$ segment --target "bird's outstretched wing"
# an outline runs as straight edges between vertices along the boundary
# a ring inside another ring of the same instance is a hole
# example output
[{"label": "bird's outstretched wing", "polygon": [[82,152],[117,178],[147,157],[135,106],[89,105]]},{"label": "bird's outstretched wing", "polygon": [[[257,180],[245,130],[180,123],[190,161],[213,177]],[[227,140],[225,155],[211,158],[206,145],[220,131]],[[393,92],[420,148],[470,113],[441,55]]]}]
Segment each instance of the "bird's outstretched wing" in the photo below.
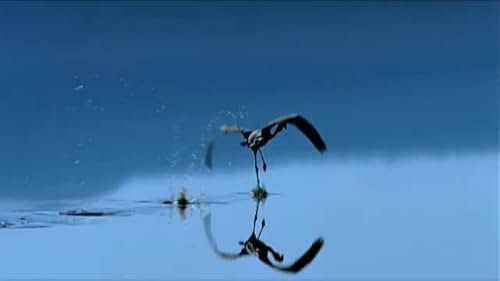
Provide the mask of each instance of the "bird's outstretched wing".
[{"label": "bird's outstretched wing", "polygon": [[297,273],[301,271],[305,267],[314,259],[321,249],[325,241],[321,238],[317,238],[313,243],[307,251],[298,259],[292,264],[288,266],[282,266],[271,263],[268,257],[264,257],[260,258],[261,261],[273,268],[280,271],[284,272],[293,273]]},{"label": "bird's outstretched wing", "polygon": [[204,228],[208,241],[210,245],[213,250],[220,258],[230,260],[238,259],[239,258],[246,255],[247,254],[241,253],[243,252],[237,253],[227,253],[219,250],[216,244],[211,231],[211,216],[212,215],[208,214],[203,218],[204,224]]},{"label": "bird's outstretched wing", "polygon": [[210,142],[209,141],[207,148],[205,156],[205,166],[210,169],[212,169],[213,165],[213,152],[215,144],[215,140]]},{"label": "bird's outstretched wing", "polygon": [[326,145],[318,132],[312,124],[299,114],[293,114],[284,116],[270,122],[267,126],[262,129],[263,132],[268,133],[273,137],[278,133],[290,123],[297,127],[310,141],[315,147],[318,151],[322,152],[326,151]]}]

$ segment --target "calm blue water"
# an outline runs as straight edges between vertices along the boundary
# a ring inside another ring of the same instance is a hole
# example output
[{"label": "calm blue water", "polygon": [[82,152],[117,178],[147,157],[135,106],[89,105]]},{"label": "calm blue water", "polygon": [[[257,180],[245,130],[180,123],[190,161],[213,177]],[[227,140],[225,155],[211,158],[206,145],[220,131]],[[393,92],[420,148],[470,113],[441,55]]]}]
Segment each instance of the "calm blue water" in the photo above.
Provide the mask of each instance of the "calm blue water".
[{"label": "calm blue water", "polygon": [[[205,149],[221,124],[230,123],[254,128],[284,114],[299,112],[312,122],[327,142],[328,152],[320,155],[292,125],[264,149],[269,169],[261,178],[271,195],[261,207],[258,218],[267,220],[261,239],[285,255],[285,265],[299,256],[318,236],[326,241],[316,259],[297,276],[302,279],[403,280],[490,280],[498,277],[498,19],[499,3],[485,2],[473,5],[463,2],[397,4],[345,2],[319,3],[178,3],[172,2],[82,3],[4,3],[0,3],[0,227],[0,279],[14,278],[257,279],[285,279],[297,277],[274,271],[250,256],[233,262],[219,259],[211,249],[204,232],[202,218],[211,213],[213,234],[220,249],[239,252],[238,241],[246,239],[251,232],[255,203],[247,193],[256,185],[251,153],[241,148],[236,135],[217,139],[212,172],[203,167]],[[182,189],[202,204],[188,208],[182,217],[175,207],[159,203],[175,198]],[[62,217],[58,212],[77,209],[107,211],[114,215],[99,217]]]}]

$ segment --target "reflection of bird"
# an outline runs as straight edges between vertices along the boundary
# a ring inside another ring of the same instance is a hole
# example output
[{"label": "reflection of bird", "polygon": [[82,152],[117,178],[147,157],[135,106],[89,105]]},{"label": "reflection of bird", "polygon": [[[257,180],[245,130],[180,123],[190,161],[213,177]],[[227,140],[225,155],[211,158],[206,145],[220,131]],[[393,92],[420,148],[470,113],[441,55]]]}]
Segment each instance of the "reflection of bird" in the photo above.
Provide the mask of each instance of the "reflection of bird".
[{"label": "reflection of bird", "polygon": [[244,256],[253,255],[257,256],[257,258],[265,264],[279,271],[291,273],[297,273],[310,263],[316,256],[318,254],[324,243],[323,239],[319,238],[313,242],[313,243],[305,253],[291,265],[285,266],[276,264],[271,261],[268,256],[270,252],[274,260],[279,263],[283,262],[284,256],[275,251],[274,249],[263,242],[260,237],[266,221],[262,220],[262,225],[259,234],[255,236],[255,223],[254,226],[254,230],[247,241],[238,243],[243,246],[239,253],[227,253],[219,250],[211,233],[211,216],[209,214],[204,217],[204,226],[206,235],[209,242],[215,253],[221,258],[231,260],[237,259]]},{"label": "reflection of bird", "polygon": [[[257,153],[259,153],[263,164],[263,170],[266,171],[267,166],[260,148],[264,147],[264,146],[289,124],[293,124],[295,126],[308,138],[318,151],[323,152],[326,150],[326,145],[318,132],[311,123],[309,123],[303,116],[296,114],[293,114],[276,119],[263,128],[252,130],[241,128],[238,126],[232,126],[224,125],[219,129],[224,133],[241,133],[245,140],[241,142],[241,146],[248,147],[253,151],[255,170],[257,178],[257,185],[259,188],[260,184],[257,162]],[[214,141],[208,144],[205,160],[206,167],[212,168],[212,155],[214,147]]]}]

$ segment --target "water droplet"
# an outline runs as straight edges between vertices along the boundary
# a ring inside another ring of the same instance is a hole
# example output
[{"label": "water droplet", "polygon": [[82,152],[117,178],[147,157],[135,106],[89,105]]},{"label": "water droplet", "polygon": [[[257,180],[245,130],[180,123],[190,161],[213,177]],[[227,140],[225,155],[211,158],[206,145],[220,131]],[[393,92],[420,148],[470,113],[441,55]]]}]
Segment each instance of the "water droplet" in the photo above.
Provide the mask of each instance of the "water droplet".
[{"label": "water droplet", "polygon": [[82,84],[79,85],[73,88],[75,92],[76,91],[79,91],[83,89],[84,87],[84,85]]}]

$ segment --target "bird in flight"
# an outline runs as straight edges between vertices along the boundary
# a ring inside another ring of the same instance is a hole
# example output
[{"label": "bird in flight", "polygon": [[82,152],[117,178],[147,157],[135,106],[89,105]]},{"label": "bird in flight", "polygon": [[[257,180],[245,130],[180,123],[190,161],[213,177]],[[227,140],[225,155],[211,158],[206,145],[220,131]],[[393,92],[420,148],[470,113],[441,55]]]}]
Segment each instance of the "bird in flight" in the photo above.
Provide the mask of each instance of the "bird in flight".
[{"label": "bird in flight", "polygon": [[[278,253],[271,247],[263,242],[260,238],[263,229],[265,225],[265,220],[262,220],[261,228],[258,235],[255,235],[255,220],[254,223],[254,228],[249,238],[245,241],[240,241],[239,243],[243,248],[237,253],[227,253],[218,249],[211,232],[211,216],[209,214],[204,217],[204,225],[205,233],[210,244],[210,245],[214,251],[220,258],[228,260],[234,260],[243,257],[253,255],[257,257],[260,261],[276,270],[288,273],[297,273],[309,264],[314,259],[321,249],[325,241],[321,238],[316,239],[306,252],[293,263],[289,265],[284,265],[278,264],[283,262],[284,258],[283,254]],[[269,256],[270,252],[275,262],[271,262]]]},{"label": "bird in flight", "polygon": [[[326,145],[319,133],[309,121],[299,114],[291,114],[274,120],[269,123],[265,127],[253,130],[239,127],[238,125],[222,125],[219,130],[225,134],[234,133],[241,133],[245,141],[240,142],[241,146],[250,148],[252,150],[254,157],[254,163],[257,180],[257,187],[260,187],[260,182],[257,161],[257,152],[260,156],[263,164],[263,170],[266,171],[267,165],[262,153],[261,149],[280,132],[284,129],[286,129],[288,124],[292,124],[296,127],[305,135],[318,151],[322,153],[326,151]],[[212,168],[212,158],[215,142],[213,141],[208,144],[205,160],[205,164],[208,168]]]}]

